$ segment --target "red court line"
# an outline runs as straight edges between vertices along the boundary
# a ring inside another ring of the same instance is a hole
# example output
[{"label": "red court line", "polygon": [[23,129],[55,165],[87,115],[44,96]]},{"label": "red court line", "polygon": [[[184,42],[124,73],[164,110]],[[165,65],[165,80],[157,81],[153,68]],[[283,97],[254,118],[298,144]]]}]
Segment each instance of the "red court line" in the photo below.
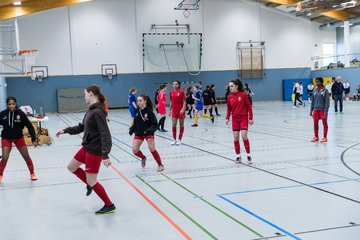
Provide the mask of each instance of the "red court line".
[{"label": "red court line", "polygon": [[176,229],[179,232],[188,240],[192,240],[192,238],[183,230],[168,216],[157,206],[142,192],[124,175],[117,169],[112,165],[111,164],[112,169],[121,177],[137,192],[157,211]]}]

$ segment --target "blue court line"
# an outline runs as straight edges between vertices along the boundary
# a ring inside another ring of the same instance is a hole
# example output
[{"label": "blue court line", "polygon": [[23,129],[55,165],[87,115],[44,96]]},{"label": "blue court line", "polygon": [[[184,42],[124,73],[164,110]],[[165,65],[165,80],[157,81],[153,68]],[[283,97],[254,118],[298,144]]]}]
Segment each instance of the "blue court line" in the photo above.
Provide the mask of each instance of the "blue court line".
[{"label": "blue court line", "polygon": [[[300,187],[304,187],[304,185],[289,185],[291,186],[276,187],[270,188],[258,189],[243,191],[226,193],[220,194],[224,196],[226,195],[230,195],[246,193],[258,192],[275,190],[282,189],[295,188]],[[351,181],[355,181],[360,180],[360,178],[358,179],[350,179],[333,181],[321,182],[309,184],[310,185],[314,186],[319,185],[323,185],[337,183],[347,182]]]},{"label": "blue court line", "polygon": [[229,203],[242,210],[258,219],[267,224],[278,230],[288,236],[294,239],[298,240],[302,240],[302,239],[289,232],[285,230],[265,219],[247,209],[235,203],[230,200],[219,194],[217,196],[221,198]]}]

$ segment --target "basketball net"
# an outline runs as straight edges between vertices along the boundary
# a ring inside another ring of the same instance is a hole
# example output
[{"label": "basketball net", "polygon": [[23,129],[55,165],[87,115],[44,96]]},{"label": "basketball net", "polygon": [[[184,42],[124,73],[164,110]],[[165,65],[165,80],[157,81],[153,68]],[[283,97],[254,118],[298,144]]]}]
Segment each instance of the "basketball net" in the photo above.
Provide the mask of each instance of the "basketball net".
[{"label": "basketball net", "polygon": [[31,72],[31,66],[35,65],[38,54],[38,50],[34,49],[27,49],[23,50],[20,50],[18,54],[20,55],[18,56],[24,56],[25,62],[25,69],[26,74],[32,73]]},{"label": "basketball net", "polygon": [[109,79],[112,79],[113,75],[112,73],[108,73],[107,75]]}]

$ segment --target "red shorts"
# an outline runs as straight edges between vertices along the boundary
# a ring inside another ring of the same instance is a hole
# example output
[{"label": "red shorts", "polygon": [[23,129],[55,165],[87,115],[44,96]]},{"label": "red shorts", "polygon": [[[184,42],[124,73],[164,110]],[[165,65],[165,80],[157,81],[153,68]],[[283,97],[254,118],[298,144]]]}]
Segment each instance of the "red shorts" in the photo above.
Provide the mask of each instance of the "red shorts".
[{"label": "red shorts", "polygon": [[242,119],[232,119],[232,127],[233,131],[237,131],[244,130],[248,131],[248,127],[249,123],[248,122],[248,118],[244,118]]},{"label": "red shorts", "polygon": [[134,140],[139,140],[143,141],[149,139],[154,139],[154,135],[147,135],[141,136],[135,135],[134,138]]},{"label": "red shorts", "polygon": [[164,105],[158,105],[158,108],[159,114],[164,115],[166,114],[166,106]]},{"label": "red shorts", "polygon": [[83,147],[75,154],[74,159],[75,159],[80,162],[85,164],[85,172],[90,173],[98,173],[99,171],[102,160],[102,156],[95,155],[90,153],[86,151],[85,147]]},{"label": "red shorts", "polygon": [[17,148],[23,147],[27,145],[26,144],[24,138],[12,139],[6,139],[2,138],[1,143],[2,143],[2,147],[12,148],[12,143],[14,143]]},{"label": "red shorts", "polygon": [[185,110],[184,112],[181,116],[180,112],[176,112],[172,111],[172,118],[183,119],[185,119]]},{"label": "red shorts", "polygon": [[316,120],[323,119],[323,120],[327,119],[327,114],[326,116],[324,110],[314,110],[312,115],[314,120]]}]

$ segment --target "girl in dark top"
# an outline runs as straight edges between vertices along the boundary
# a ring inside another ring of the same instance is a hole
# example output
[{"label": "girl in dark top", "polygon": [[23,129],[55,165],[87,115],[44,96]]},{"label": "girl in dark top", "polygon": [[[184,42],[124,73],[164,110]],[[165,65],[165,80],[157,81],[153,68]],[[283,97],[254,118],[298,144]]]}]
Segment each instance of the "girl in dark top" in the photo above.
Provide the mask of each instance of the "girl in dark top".
[{"label": "girl in dark top", "polygon": [[159,113],[158,108],[158,96],[160,89],[157,89],[155,93],[155,95],[154,99],[156,112]]},{"label": "girl in dark top", "polygon": [[157,120],[155,115],[152,110],[153,106],[151,101],[149,97],[144,95],[140,95],[137,100],[138,104],[138,108],[135,111],[134,124],[130,127],[129,132],[131,136],[134,132],[135,134],[132,149],[134,154],[141,159],[141,166],[144,168],[146,165],[146,156],[141,152],[140,147],[144,140],[146,140],[148,144],[148,147],[158,165],[157,171],[160,172],[164,170],[164,167],[161,161],[161,158],[155,147],[155,141],[154,134],[158,127]]},{"label": "girl in dark top", "polygon": [[245,87],[244,90],[246,94],[248,97],[249,101],[252,107],[252,96],[254,95],[252,91],[249,87],[248,83],[245,83]]},{"label": "girl in dark top", "polygon": [[186,92],[186,102],[187,106],[186,106],[188,111],[187,115],[189,115],[191,119],[192,117],[192,112],[194,112],[194,108],[195,100],[193,98],[193,93],[192,88],[193,87],[189,86]]},{"label": "girl in dark top", "polygon": [[207,114],[207,110],[209,109],[209,112],[211,117],[213,116],[212,111],[212,101],[211,96],[210,87],[208,84],[205,89],[202,93],[203,103],[205,108],[204,109],[204,114]]},{"label": "girl in dark top", "polygon": [[[67,133],[71,135],[79,134],[83,132],[82,148],[78,151],[68,165],[68,170],[74,174],[87,185],[87,196],[91,194],[92,190],[104,201],[104,207],[94,214],[100,214],[111,213],[115,211],[115,206],[109,198],[104,188],[97,180],[98,173],[102,161],[106,167],[111,166],[111,162],[108,155],[109,155],[112,145],[111,135],[107,124],[106,115],[104,108],[104,96],[102,95],[98,86],[93,85],[88,87],[84,91],[86,104],[89,108],[84,117],[83,121],[76,126],[66,128],[56,133],[57,138],[62,134]],[[79,167],[85,163],[85,171]]]},{"label": "girl in dark top", "polygon": [[34,172],[34,166],[32,160],[29,155],[27,147],[25,141],[23,137],[23,129],[26,125],[31,136],[32,142],[35,147],[37,146],[36,136],[34,128],[28,118],[22,110],[18,109],[16,99],[13,97],[8,97],[6,100],[7,105],[7,109],[0,113],[0,124],[4,127],[1,134],[2,140],[2,159],[0,162],[0,184],[2,181],[3,173],[7,164],[12,147],[12,143],[14,143],[27,165],[30,172],[30,176],[33,181],[37,180],[37,177]]},{"label": "girl in dark top", "polygon": [[210,110],[211,116],[212,114],[213,107],[215,108],[216,116],[221,116],[218,112],[217,103],[216,101],[215,86],[213,83],[210,87],[210,93],[212,102],[212,106]]}]

